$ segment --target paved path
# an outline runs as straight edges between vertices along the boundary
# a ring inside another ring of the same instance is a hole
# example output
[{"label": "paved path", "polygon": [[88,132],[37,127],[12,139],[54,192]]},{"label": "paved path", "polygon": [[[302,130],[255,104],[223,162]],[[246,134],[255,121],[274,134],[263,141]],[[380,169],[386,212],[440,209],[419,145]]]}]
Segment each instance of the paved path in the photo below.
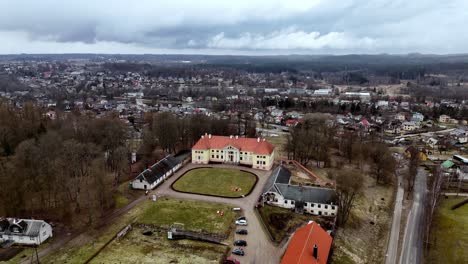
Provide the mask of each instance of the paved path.
[{"label": "paved path", "polygon": [[390,239],[388,244],[386,257],[385,264],[396,264],[398,257],[398,244],[399,240],[400,228],[402,209],[402,203],[404,194],[404,190],[402,186],[402,177],[399,173],[398,180],[398,186],[393,216],[392,222],[392,226],[390,235]]},{"label": "paved path", "polygon": [[[262,227],[254,211],[254,206],[262,193],[262,190],[271,171],[263,171],[246,168],[241,169],[252,172],[258,175],[258,181],[254,189],[251,194],[244,198],[225,198],[176,192],[169,187],[182,175],[187,171],[193,168],[200,167],[199,165],[188,164],[163,184],[155,189],[152,194],[162,195],[177,198],[190,199],[211,202],[223,203],[242,208],[243,213],[248,221],[248,226],[244,228],[248,230],[248,235],[239,235],[235,234],[235,239],[241,239],[246,240],[248,245],[245,249],[246,256],[233,256],[242,263],[259,264],[265,263],[272,264],[279,263],[280,258],[286,247],[279,248],[274,245],[269,238]],[[216,165],[216,167],[239,169],[239,166],[220,165]]]},{"label": "paved path", "polygon": [[423,169],[419,169],[416,178],[413,193],[414,191],[414,196],[412,207],[409,213],[403,240],[402,251],[399,264],[415,264],[422,263],[424,223],[425,203],[427,187],[426,178],[426,174]]}]

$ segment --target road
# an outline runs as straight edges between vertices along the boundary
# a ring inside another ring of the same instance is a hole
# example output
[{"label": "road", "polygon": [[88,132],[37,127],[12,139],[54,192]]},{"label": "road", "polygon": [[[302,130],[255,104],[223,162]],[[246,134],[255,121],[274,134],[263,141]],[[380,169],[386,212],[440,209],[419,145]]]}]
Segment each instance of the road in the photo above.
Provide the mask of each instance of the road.
[{"label": "road", "polygon": [[402,203],[404,194],[404,190],[402,186],[402,177],[399,173],[398,180],[398,187],[396,196],[395,200],[395,204],[392,222],[392,226],[390,235],[390,239],[388,243],[387,252],[385,262],[385,264],[396,264],[398,257],[398,246],[400,230],[401,217],[402,213]]},{"label": "road", "polygon": [[[176,198],[188,199],[228,204],[233,206],[242,208],[242,212],[248,221],[248,227],[241,227],[248,230],[248,235],[235,235],[235,239],[241,239],[246,240],[248,245],[245,249],[246,256],[233,256],[242,263],[258,264],[265,263],[279,263],[280,258],[285,250],[287,244],[280,248],[276,247],[271,241],[261,225],[261,224],[254,211],[254,206],[262,193],[263,188],[269,175],[270,171],[262,171],[245,168],[241,169],[250,171],[258,175],[259,179],[254,189],[251,194],[244,198],[226,198],[200,195],[176,192],[170,186],[182,175],[187,171],[198,166],[193,164],[188,164],[162,185],[156,188],[155,193],[159,196],[168,196]],[[239,166],[221,165],[216,165],[216,167],[221,167],[239,169]]]},{"label": "road", "polygon": [[405,233],[403,238],[402,251],[399,264],[415,264],[422,263],[423,250],[424,218],[425,209],[424,207],[427,189],[426,174],[424,170],[420,168],[416,177],[413,192],[414,191],[412,208],[409,213],[406,225]]}]

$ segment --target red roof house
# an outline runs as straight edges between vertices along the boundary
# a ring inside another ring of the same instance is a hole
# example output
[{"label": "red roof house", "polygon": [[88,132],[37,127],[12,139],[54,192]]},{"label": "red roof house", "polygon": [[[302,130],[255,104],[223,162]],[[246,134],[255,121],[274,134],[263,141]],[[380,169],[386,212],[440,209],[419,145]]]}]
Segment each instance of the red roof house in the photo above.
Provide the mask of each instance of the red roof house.
[{"label": "red roof house", "polygon": [[282,259],[281,264],[326,264],[332,243],[332,237],[322,228],[316,222],[312,222],[297,230],[294,234]]},{"label": "red roof house", "polygon": [[225,136],[210,136],[205,136],[198,140],[198,141],[192,148],[192,150],[198,150],[221,149],[230,146],[234,147],[241,151],[246,151],[254,153],[254,154],[269,155],[273,152],[274,146],[270,143],[264,139],[256,138],[245,138],[234,136],[229,137]]}]

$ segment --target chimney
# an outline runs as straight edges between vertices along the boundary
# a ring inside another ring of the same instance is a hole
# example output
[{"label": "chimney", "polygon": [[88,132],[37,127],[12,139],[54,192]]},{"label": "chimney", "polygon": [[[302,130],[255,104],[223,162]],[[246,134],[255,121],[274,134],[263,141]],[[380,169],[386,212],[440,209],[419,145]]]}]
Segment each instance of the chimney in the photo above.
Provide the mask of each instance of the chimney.
[{"label": "chimney", "polygon": [[257,140],[257,142],[260,142],[260,137],[258,137]]},{"label": "chimney", "polygon": [[267,141],[265,140],[267,139],[263,138],[263,142]]},{"label": "chimney", "polygon": [[210,133],[208,136],[210,140],[212,136],[212,135]]},{"label": "chimney", "polygon": [[204,135],[202,135],[201,137],[203,140],[204,136]]},{"label": "chimney", "polygon": [[316,244],[314,244],[313,251],[313,257],[318,260],[318,248]]},{"label": "chimney", "polygon": [[230,139],[234,138],[233,137],[233,135],[230,135]]},{"label": "chimney", "polygon": [[237,136],[236,134],[235,139],[238,139],[238,135]]}]

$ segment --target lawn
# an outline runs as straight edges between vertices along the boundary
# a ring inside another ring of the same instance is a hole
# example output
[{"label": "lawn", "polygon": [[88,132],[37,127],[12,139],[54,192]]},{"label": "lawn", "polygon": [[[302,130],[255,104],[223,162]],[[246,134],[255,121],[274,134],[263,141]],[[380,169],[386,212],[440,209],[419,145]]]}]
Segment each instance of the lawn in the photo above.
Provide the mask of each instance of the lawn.
[{"label": "lawn", "polygon": [[450,210],[453,205],[466,199],[467,197],[462,198],[442,198],[441,202],[434,216],[432,228],[431,230],[430,247],[427,258],[427,263],[445,263],[449,264],[454,263],[464,263],[468,258],[468,204],[465,205],[455,210]]},{"label": "lawn", "polygon": [[[68,242],[55,252],[42,259],[41,263],[82,263],[90,257],[109,241],[123,228],[130,223],[140,223],[152,225],[164,228],[174,223],[182,223],[186,229],[195,230],[204,230],[208,232],[228,234],[232,227],[236,214],[229,206],[222,204],[164,198],[160,198],[155,202],[147,200],[135,207],[112,223],[98,230],[92,228],[88,231]],[[114,240],[90,263],[214,263],[218,263],[226,248],[222,246],[214,245],[203,242],[196,242],[184,240],[178,241],[167,241],[165,232],[155,234],[151,237],[141,236],[141,230],[137,227],[123,239],[119,241]],[[155,258],[161,253],[161,262],[155,262]],[[217,210],[224,211],[224,216],[217,215]],[[142,257],[137,260],[131,257]],[[177,255],[178,250],[182,253]]]},{"label": "lawn", "polygon": [[[229,228],[233,225],[236,214],[229,205],[189,200],[182,200],[165,198],[161,198],[147,207],[145,211],[137,218],[136,222],[151,225],[162,227],[170,227],[172,224],[177,223],[183,224],[185,229],[193,231],[198,231],[203,230],[207,232],[214,233],[226,234],[229,232]],[[224,215],[222,216],[216,212],[219,211],[223,211]]]},{"label": "lawn", "polygon": [[210,263],[219,264],[228,248],[226,246],[197,241],[187,240],[169,240],[166,238],[167,234],[165,231],[154,232],[151,236],[145,236],[142,234],[146,229],[135,227],[123,239],[113,241],[96,257],[89,263],[154,263],[158,264],[175,263]]},{"label": "lawn", "polygon": [[249,193],[254,186],[257,180],[254,174],[244,171],[233,169],[211,168],[200,168],[191,170],[186,173],[173,184],[173,189],[177,191],[211,195],[225,197],[240,197]]},{"label": "lawn", "polygon": [[260,216],[265,224],[271,236],[276,243],[280,243],[288,234],[294,232],[295,229],[311,220],[317,220],[317,217],[311,215],[303,214],[299,214],[295,213],[290,210],[278,207],[267,205],[263,206],[258,209]]}]

